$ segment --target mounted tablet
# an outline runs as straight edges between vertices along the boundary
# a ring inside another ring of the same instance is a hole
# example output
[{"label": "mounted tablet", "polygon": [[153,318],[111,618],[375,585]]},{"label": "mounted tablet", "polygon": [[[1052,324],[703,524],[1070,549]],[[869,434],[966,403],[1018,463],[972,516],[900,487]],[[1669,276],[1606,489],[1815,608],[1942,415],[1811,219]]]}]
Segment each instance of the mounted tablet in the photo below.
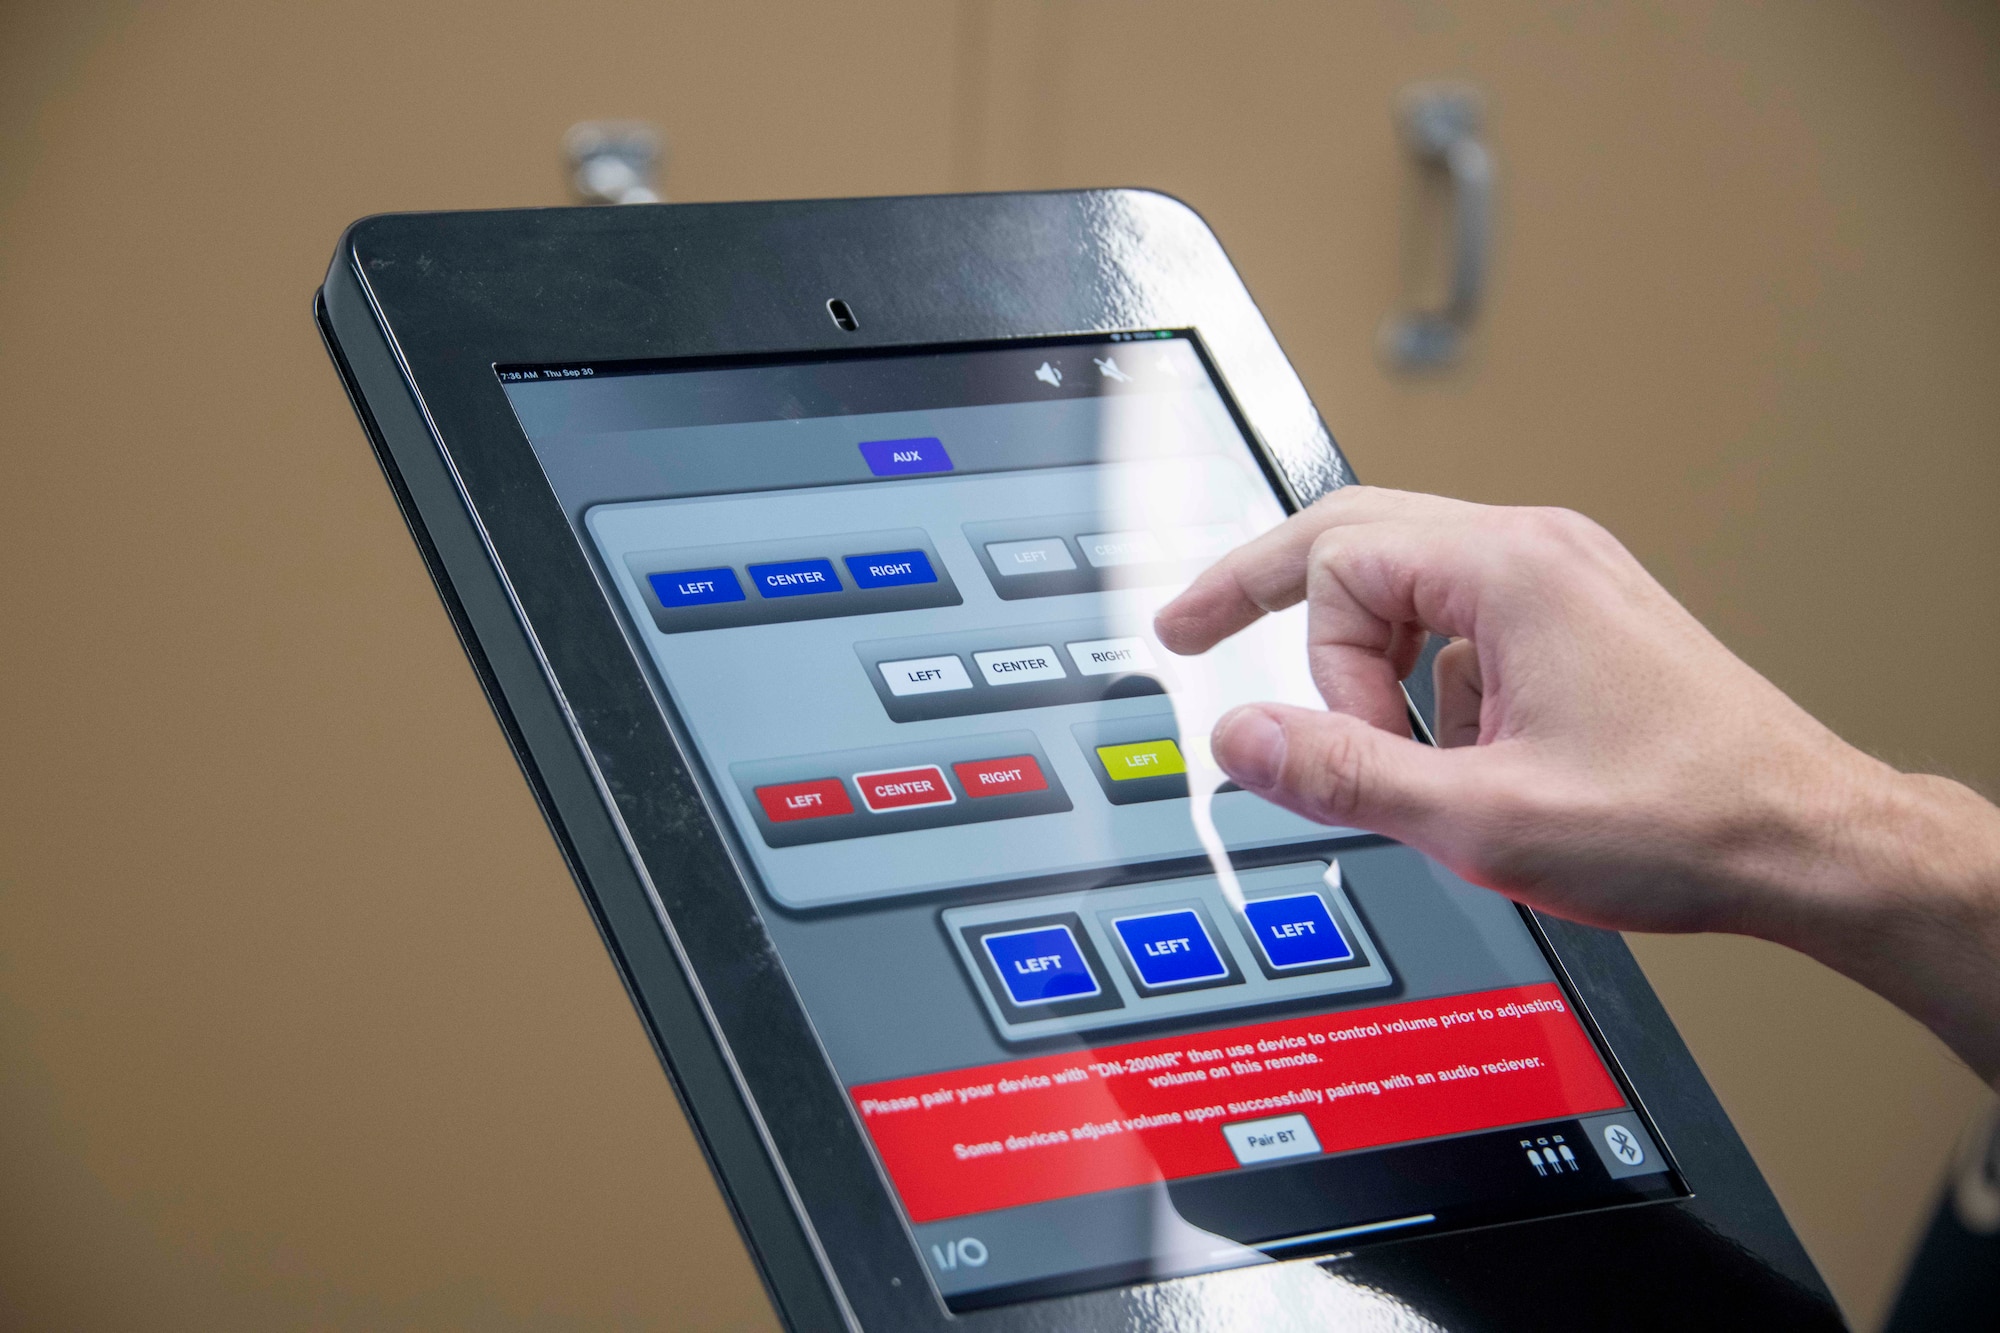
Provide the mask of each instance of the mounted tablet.
[{"label": "mounted tablet", "polygon": [[1211,235],[1187,209],[1154,194],[1108,193],[383,217],[349,231],[322,291],[320,322],[465,642],[710,1154],[785,1318],[796,1327],[1210,1327],[1188,1312],[1254,1299],[1309,1323],[1345,1311],[1477,1328],[1628,1327],[1756,1317],[1838,1326],[1824,1289],[1617,937],[1541,919],[1366,831],[1318,826],[1224,783],[1204,743],[1222,709],[1255,698],[1315,705],[1298,612],[1270,617],[1201,658],[1172,659],[1151,636],[1152,613],[1212,559],[1348,479],[1346,466]]}]

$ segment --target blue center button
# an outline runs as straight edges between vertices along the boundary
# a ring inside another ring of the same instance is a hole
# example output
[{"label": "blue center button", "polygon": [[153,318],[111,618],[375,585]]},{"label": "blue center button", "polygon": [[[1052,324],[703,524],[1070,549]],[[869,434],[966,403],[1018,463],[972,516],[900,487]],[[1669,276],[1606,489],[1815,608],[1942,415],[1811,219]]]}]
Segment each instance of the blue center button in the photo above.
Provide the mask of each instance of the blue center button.
[{"label": "blue center button", "polygon": [[1280,970],[1345,962],[1354,959],[1354,951],[1333,919],[1324,899],[1318,893],[1308,893],[1253,900],[1244,905],[1244,915],[1272,968]]},{"label": "blue center button", "polygon": [[937,582],[937,576],[925,551],[920,549],[876,554],[844,557],[844,562],[857,589],[871,589]]},{"label": "blue center button", "polygon": [[748,565],[747,569],[761,596],[768,599],[842,591],[842,586],[831,562],[824,558]]},{"label": "blue center button", "polygon": [[980,940],[1014,1003],[1023,1006],[1096,996],[1101,988],[1086,962],[1068,925],[1052,925],[1021,930],[988,933]]},{"label": "blue center button", "polygon": [[1230,974],[1210,937],[1200,914],[1190,908],[1121,918],[1113,924],[1136,970],[1148,988],[1165,988],[1225,978]]},{"label": "blue center button", "polygon": [[647,581],[662,606],[669,609],[681,607],[744,601],[746,597],[733,569],[725,567],[655,573],[647,575]]},{"label": "blue center button", "polygon": [[900,476],[953,471],[953,464],[941,441],[935,437],[912,438],[861,442],[858,447],[872,473],[876,476]]}]

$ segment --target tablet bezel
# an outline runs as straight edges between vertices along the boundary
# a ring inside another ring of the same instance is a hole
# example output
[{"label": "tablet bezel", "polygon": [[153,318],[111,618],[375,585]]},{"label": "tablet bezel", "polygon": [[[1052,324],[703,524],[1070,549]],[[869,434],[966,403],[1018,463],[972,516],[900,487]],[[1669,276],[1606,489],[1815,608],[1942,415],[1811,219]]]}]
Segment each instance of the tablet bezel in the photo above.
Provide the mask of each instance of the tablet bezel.
[{"label": "tablet bezel", "polygon": [[[321,325],[455,623],[786,1319],[796,1327],[1166,1328],[1171,1310],[1122,1287],[955,1315],[946,1312],[768,938],[725,817],[681,745],[508,405],[495,365],[779,358],[1169,328],[1195,330],[1233,406],[1299,505],[1352,480],[1346,463],[1211,231],[1181,203],[1143,191],[383,216],[358,223],[344,236],[318,303]],[[1825,1289],[1639,970],[1617,935],[1527,914],[1698,1194],[1692,1201],[1544,1219],[1360,1251],[1340,1267],[1429,1310],[1495,1276],[1479,1318],[1506,1320],[1505,1255],[1557,1246],[1586,1275],[1570,1308],[1616,1311],[1654,1300],[1622,1270],[1639,1244],[1686,1278],[1689,1264],[1726,1308],[1834,1317]],[[1269,1268],[1170,1280],[1197,1301],[1207,1283],[1224,1293]],[[1520,1327],[1552,1327],[1545,1297],[1519,1305]],[[844,332],[827,313],[830,299],[845,300],[860,326]]]}]

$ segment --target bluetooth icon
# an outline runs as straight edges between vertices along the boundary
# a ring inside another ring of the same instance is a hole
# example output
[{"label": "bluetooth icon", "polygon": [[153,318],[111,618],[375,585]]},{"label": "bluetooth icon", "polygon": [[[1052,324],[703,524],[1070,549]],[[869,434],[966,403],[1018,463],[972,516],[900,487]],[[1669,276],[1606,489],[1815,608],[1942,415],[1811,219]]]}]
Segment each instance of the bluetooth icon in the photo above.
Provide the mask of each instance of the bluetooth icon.
[{"label": "bluetooth icon", "polygon": [[1645,1160],[1646,1154],[1636,1136],[1622,1124],[1612,1124],[1604,1127],[1603,1138],[1611,1154],[1628,1167],[1641,1165]]}]

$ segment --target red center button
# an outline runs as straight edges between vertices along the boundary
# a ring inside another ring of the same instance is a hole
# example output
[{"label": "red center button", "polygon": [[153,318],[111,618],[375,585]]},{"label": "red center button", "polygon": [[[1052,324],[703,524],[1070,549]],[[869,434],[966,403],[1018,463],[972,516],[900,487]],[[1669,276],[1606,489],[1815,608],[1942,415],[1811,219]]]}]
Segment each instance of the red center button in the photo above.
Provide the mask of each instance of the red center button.
[{"label": "red center button", "polygon": [[854,779],[866,806],[873,813],[905,808],[955,803],[956,798],[939,767],[932,765],[912,769],[856,774]]},{"label": "red center button", "polygon": [[973,798],[1042,791],[1048,789],[1048,782],[1034,756],[1025,754],[1010,757],[954,763],[953,770],[968,795]]},{"label": "red center button", "polygon": [[854,807],[841,780],[836,777],[808,781],[764,786],[754,790],[767,818],[773,822],[785,822],[851,814]]}]

